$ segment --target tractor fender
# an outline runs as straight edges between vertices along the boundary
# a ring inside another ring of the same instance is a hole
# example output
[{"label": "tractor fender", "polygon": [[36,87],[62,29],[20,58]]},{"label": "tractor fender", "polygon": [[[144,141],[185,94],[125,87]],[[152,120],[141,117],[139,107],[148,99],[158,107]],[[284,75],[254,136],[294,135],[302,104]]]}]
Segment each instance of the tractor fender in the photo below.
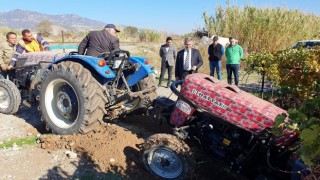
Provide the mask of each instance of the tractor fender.
[{"label": "tractor fender", "polygon": [[98,61],[102,59],[101,58],[91,57],[92,56],[76,55],[68,55],[53,61],[48,68],[51,68],[52,65],[55,64],[59,63],[63,61],[71,61],[76,62],[81,64],[90,71],[94,70],[96,74],[103,77],[104,78],[108,79],[112,79],[116,77],[116,76],[112,70],[107,66],[100,67],[98,64]]},{"label": "tractor fender", "polygon": [[128,85],[131,86],[135,85],[137,83],[148,75],[154,73],[154,70],[152,70],[152,66],[148,64],[145,64],[145,62],[146,58],[139,57],[135,56],[131,56],[129,60],[133,64],[137,63],[140,64],[140,67],[131,75],[127,81]]}]

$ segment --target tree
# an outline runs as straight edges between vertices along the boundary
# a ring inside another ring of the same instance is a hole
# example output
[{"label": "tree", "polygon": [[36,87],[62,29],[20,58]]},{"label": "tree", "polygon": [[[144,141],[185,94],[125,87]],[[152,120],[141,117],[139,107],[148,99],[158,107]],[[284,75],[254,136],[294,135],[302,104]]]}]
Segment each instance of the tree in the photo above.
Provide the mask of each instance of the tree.
[{"label": "tree", "polygon": [[40,22],[39,22],[36,27],[36,28],[39,34],[40,32],[42,36],[46,37],[50,35],[52,30],[52,23],[48,20],[44,20]]},{"label": "tree", "polygon": [[129,26],[125,28],[124,29],[125,34],[129,37],[134,37],[138,35],[138,28],[131,26]]}]

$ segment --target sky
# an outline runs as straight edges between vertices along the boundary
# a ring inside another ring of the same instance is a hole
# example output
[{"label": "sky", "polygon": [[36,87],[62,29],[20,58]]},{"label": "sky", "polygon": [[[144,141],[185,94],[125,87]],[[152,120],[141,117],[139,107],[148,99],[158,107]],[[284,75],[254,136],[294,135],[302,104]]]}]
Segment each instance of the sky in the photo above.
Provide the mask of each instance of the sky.
[{"label": "sky", "polygon": [[[112,1],[108,0],[91,0],[87,1],[83,0],[31,0],[18,2],[18,1],[13,2],[8,0],[0,0],[0,12],[7,12],[16,9],[18,9],[34,11],[51,15],[74,14],[87,18],[100,21],[106,23],[112,23],[118,25],[134,26],[140,28],[147,28],[181,35],[187,33],[191,32],[196,29],[204,27],[204,24],[202,18],[202,13],[206,11],[210,14],[214,14],[215,8],[219,5],[226,7],[226,0],[116,0]],[[290,9],[298,9],[307,13],[314,13],[320,17],[320,0],[264,0],[229,0],[230,5],[237,5],[241,7],[248,5],[261,8],[271,8],[280,7]]]}]

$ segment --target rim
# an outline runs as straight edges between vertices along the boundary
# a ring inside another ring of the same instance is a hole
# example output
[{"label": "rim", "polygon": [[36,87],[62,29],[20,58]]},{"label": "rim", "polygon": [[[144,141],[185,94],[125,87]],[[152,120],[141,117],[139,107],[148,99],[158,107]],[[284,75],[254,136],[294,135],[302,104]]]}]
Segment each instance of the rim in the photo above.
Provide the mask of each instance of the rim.
[{"label": "rim", "polygon": [[182,174],[182,163],[180,159],[176,154],[176,153],[166,148],[161,148],[155,150],[148,154],[148,164],[152,171],[159,176],[165,178],[175,178]]},{"label": "rim", "polygon": [[9,93],[4,87],[0,87],[0,107],[1,109],[5,109],[9,107],[10,103],[10,97]]},{"label": "rim", "polygon": [[60,128],[64,128],[65,129],[69,128],[75,123],[78,118],[79,114],[79,99],[75,91],[71,85],[70,83],[63,79],[55,79],[49,83],[45,92],[45,107],[47,111],[49,117],[54,124]]}]

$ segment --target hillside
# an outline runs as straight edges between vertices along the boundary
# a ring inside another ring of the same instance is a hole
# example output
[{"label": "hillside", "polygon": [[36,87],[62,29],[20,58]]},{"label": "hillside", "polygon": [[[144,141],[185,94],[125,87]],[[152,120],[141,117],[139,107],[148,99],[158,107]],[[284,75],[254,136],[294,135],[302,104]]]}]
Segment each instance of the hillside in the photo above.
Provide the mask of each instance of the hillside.
[{"label": "hillside", "polygon": [[31,29],[35,29],[36,25],[40,22],[44,20],[50,20],[54,24],[55,28],[66,29],[76,31],[84,31],[102,28],[105,24],[105,23],[93,20],[76,15],[72,14],[55,15],[51,15],[30,11],[17,9],[12,11],[0,13],[0,26],[7,26],[14,29],[24,29],[26,28]]}]

